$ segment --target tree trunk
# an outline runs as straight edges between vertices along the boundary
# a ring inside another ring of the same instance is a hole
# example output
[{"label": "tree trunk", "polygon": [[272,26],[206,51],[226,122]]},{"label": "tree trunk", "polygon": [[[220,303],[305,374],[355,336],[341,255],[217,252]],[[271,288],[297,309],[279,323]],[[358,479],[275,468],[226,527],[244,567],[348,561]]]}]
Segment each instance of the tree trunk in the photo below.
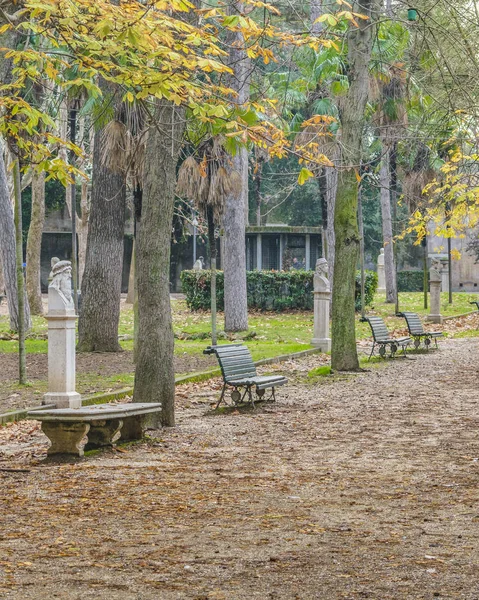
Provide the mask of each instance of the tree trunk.
[{"label": "tree trunk", "polygon": [[26,287],[31,313],[35,315],[43,315],[43,310],[40,279],[40,266],[42,236],[45,218],[45,172],[39,173],[35,171],[32,175],[32,186],[31,184],[32,196],[31,219],[28,235],[26,251]]},{"label": "tree trunk", "polygon": [[26,377],[26,360],[25,339],[26,331],[30,325],[29,320],[25,313],[26,306],[27,304],[25,294],[26,293],[23,269],[22,218],[21,183],[19,159],[15,157],[13,167],[14,189],[14,217],[16,240],[16,267],[18,298],[18,336],[19,384],[24,386],[27,382]]},{"label": "tree trunk", "polygon": [[389,166],[390,150],[383,145],[383,154],[380,165],[380,194],[383,238],[385,275],[386,291],[386,303],[396,303],[396,273],[394,259],[393,237],[391,211],[390,192],[390,170]]},{"label": "tree trunk", "polygon": [[5,281],[4,277],[2,264],[1,259],[1,252],[0,255],[0,295],[3,295],[5,290]]},{"label": "tree trunk", "polygon": [[[247,288],[246,281],[246,234],[245,230],[248,212],[248,151],[242,147],[232,159],[232,168],[238,172],[242,183],[239,193],[230,195],[226,198],[223,221],[224,233],[224,255],[222,259],[224,275],[224,303],[225,331],[232,332],[248,330]],[[249,99],[249,77],[251,65],[244,49],[244,40],[242,34],[236,32],[228,35],[227,45],[229,46],[229,63],[234,71],[229,83],[230,87],[236,91],[237,95],[234,100],[239,106],[245,105]],[[242,11],[242,4],[234,2],[230,4],[230,14],[236,14]],[[209,242],[214,244],[214,239]]]},{"label": "tree trunk", "polygon": [[[160,127],[152,126],[149,132],[145,160],[141,214],[136,236],[136,250],[138,309],[138,341],[133,402],[158,402],[162,404],[161,424],[174,427],[174,398],[175,388],[173,354],[174,348],[169,285],[171,237],[176,179],[176,169],[184,131],[184,110],[163,101],[157,103],[155,118]],[[166,125],[171,122],[171,128]]]},{"label": "tree trunk", "polygon": [[211,331],[212,345],[217,345],[217,285],[216,287],[217,252],[215,234],[215,226],[213,212],[212,208],[207,208],[207,219],[210,263],[211,279],[210,295],[211,297]]},{"label": "tree trunk", "polygon": [[126,301],[127,304],[133,304],[135,299],[135,240],[133,240],[131,259],[130,265],[128,287],[128,291]]},{"label": "tree trunk", "polygon": [[334,221],[336,197],[338,181],[338,172],[337,168],[325,167],[326,185],[327,217],[326,239],[327,237],[327,258],[328,262],[329,278],[331,288],[333,290],[335,257],[335,238]]},{"label": "tree trunk", "polygon": [[[95,136],[93,159],[92,190],[89,230],[86,253],[85,268],[82,281],[82,305],[80,313],[78,351],[118,352],[122,350],[118,340],[118,328],[120,313],[121,287],[126,201],[126,179],[124,175],[114,173],[101,164],[102,131],[98,130]],[[116,92],[113,85],[102,82],[101,86],[105,96]],[[118,99],[112,100],[116,107],[121,101],[118,94]]]},{"label": "tree trunk", "polygon": [[359,237],[357,211],[359,169],[363,134],[364,112],[368,96],[369,80],[368,70],[375,30],[374,24],[377,18],[378,0],[363,0],[360,6],[354,8],[370,19],[366,20],[361,19],[358,28],[350,26],[348,33],[348,66],[349,90],[342,103],[340,112],[341,130],[342,165],[338,175],[334,227],[336,239],[332,315],[332,342],[331,367],[337,371],[355,370],[359,369],[355,335],[355,279],[359,248]]},{"label": "tree trunk", "polygon": [[231,332],[248,330],[248,324],[246,269],[245,224],[243,207],[248,193],[248,156],[246,148],[242,148],[233,159],[233,168],[239,172],[243,185],[240,195],[229,196],[226,200],[225,211],[223,220],[225,247],[223,258],[224,282],[224,301],[225,331]]},{"label": "tree trunk", "polygon": [[[16,239],[13,207],[11,202],[6,175],[3,153],[0,150],[0,252],[6,291],[10,323],[10,329],[18,332],[19,324],[16,259]],[[30,326],[30,314],[28,300],[25,303],[25,321],[27,330]]]},{"label": "tree trunk", "polygon": [[90,212],[88,182],[82,182],[81,189],[81,218],[77,218],[78,248],[78,272],[79,286],[81,289],[86,260],[86,252],[88,237],[89,216]]}]

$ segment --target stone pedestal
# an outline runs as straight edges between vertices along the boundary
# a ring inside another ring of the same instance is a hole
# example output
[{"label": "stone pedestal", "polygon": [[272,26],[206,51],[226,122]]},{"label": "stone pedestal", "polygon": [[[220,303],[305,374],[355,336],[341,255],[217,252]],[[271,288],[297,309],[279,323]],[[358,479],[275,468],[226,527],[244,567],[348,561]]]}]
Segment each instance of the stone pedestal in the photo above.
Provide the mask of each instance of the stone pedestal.
[{"label": "stone pedestal", "polygon": [[330,283],[327,278],[328,266],[325,258],[320,258],[316,264],[316,269],[314,277],[314,326],[313,337],[311,344],[324,352],[331,352],[331,340],[329,330],[329,319],[331,295]]},{"label": "stone pedestal", "polygon": [[449,288],[449,266],[447,261],[442,261],[441,280],[442,278],[441,285],[441,291],[444,292],[448,292]]},{"label": "stone pedestal", "polygon": [[384,256],[384,248],[380,248],[380,255],[378,256],[377,267],[378,283],[377,292],[382,293],[386,293],[385,275]]},{"label": "stone pedestal", "polygon": [[430,314],[426,318],[427,321],[441,324],[443,319],[440,313],[441,306],[440,305],[440,296],[442,281],[440,262],[434,261],[431,267],[430,272]]},{"label": "stone pedestal", "polygon": [[48,392],[44,395],[43,404],[55,404],[57,408],[77,408],[81,406],[81,396],[75,390],[76,379],[75,366],[75,347],[76,343],[75,324],[77,319],[71,294],[71,264],[67,261],[58,261],[53,268],[53,278],[48,290],[48,313],[46,317],[48,324]]}]

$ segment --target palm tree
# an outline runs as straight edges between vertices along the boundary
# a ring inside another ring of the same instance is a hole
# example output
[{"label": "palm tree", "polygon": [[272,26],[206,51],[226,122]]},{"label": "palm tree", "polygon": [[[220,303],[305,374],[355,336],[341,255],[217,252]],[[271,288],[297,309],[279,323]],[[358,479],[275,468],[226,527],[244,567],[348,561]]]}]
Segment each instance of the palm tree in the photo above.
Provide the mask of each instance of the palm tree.
[{"label": "palm tree", "polygon": [[223,145],[224,141],[223,137],[217,136],[209,139],[201,144],[197,152],[199,162],[191,155],[182,164],[178,172],[177,191],[178,195],[191,200],[200,214],[207,222],[211,271],[211,304],[212,326],[212,344],[216,345],[217,341],[216,322],[216,263],[217,255],[215,229],[220,227],[225,208],[226,199],[233,194],[237,194],[241,191],[242,181],[240,175],[231,167],[231,157],[226,151]]}]

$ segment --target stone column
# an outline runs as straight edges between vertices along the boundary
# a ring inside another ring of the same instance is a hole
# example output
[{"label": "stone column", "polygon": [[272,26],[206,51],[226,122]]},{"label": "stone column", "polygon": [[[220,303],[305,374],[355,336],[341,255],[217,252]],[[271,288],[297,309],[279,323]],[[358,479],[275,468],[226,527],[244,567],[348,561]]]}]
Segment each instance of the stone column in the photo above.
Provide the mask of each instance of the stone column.
[{"label": "stone column", "polygon": [[449,288],[449,266],[447,260],[442,260],[441,263],[442,268],[441,271],[441,291],[444,292],[448,292]]},{"label": "stone column", "polygon": [[328,265],[326,259],[321,258],[316,261],[316,267],[314,277],[314,328],[313,337],[311,344],[324,352],[330,352],[331,348],[331,340],[329,332],[329,320],[331,293],[330,283],[327,278],[328,272]]},{"label": "stone column", "polygon": [[386,293],[385,277],[384,254],[384,248],[380,248],[380,254],[378,257],[377,264],[378,284],[377,293]]},{"label": "stone column", "polygon": [[305,237],[305,270],[309,270],[311,269],[310,260],[310,254],[311,250],[310,241],[310,234],[306,234]]},{"label": "stone column", "polygon": [[441,268],[440,261],[436,260],[433,260],[430,270],[430,314],[426,318],[427,321],[438,323],[442,323],[442,316],[440,313],[440,296],[442,279],[441,274]]},{"label": "stone column", "polygon": [[76,315],[72,296],[71,283],[71,263],[67,261],[60,261],[53,265],[52,274],[52,280],[48,289],[48,313],[46,317],[48,324],[48,392],[44,395],[43,404],[55,404],[57,408],[77,408],[81,406],[81,397],[75,390],[76,379],[75,366],[75,348],[76,342],[75,329]]}]

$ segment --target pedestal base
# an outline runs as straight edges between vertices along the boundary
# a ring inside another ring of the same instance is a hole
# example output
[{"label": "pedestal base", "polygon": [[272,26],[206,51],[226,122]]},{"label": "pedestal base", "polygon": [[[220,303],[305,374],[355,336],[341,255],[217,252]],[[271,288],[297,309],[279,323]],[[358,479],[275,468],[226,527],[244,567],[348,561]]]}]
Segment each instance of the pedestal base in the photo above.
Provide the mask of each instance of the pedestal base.
[{"label": "pedestal base", "polygon": [[385,294],[387,289],[378,287],[376,291],[377,291],[377,293]]},{"label": "pedestal base", "polygon": [[311,341],[311,345],[312,345],[316,347],[323,352],[330,352],[331,350],[331,338],[313,338]]},{"label": "pedestal base", "polygon": [[441,323],[443,322],[443,319],[442,315],[438,314],[431,314],[426,316],[425,320],[429,322],[442,324]]},{"label": "pedestal base", "polygon": [[55,404],[56,408],[80,408],[82,404],[81,401],[81,396],[76,392],[49,392],[43,396],[42,404]]}]

